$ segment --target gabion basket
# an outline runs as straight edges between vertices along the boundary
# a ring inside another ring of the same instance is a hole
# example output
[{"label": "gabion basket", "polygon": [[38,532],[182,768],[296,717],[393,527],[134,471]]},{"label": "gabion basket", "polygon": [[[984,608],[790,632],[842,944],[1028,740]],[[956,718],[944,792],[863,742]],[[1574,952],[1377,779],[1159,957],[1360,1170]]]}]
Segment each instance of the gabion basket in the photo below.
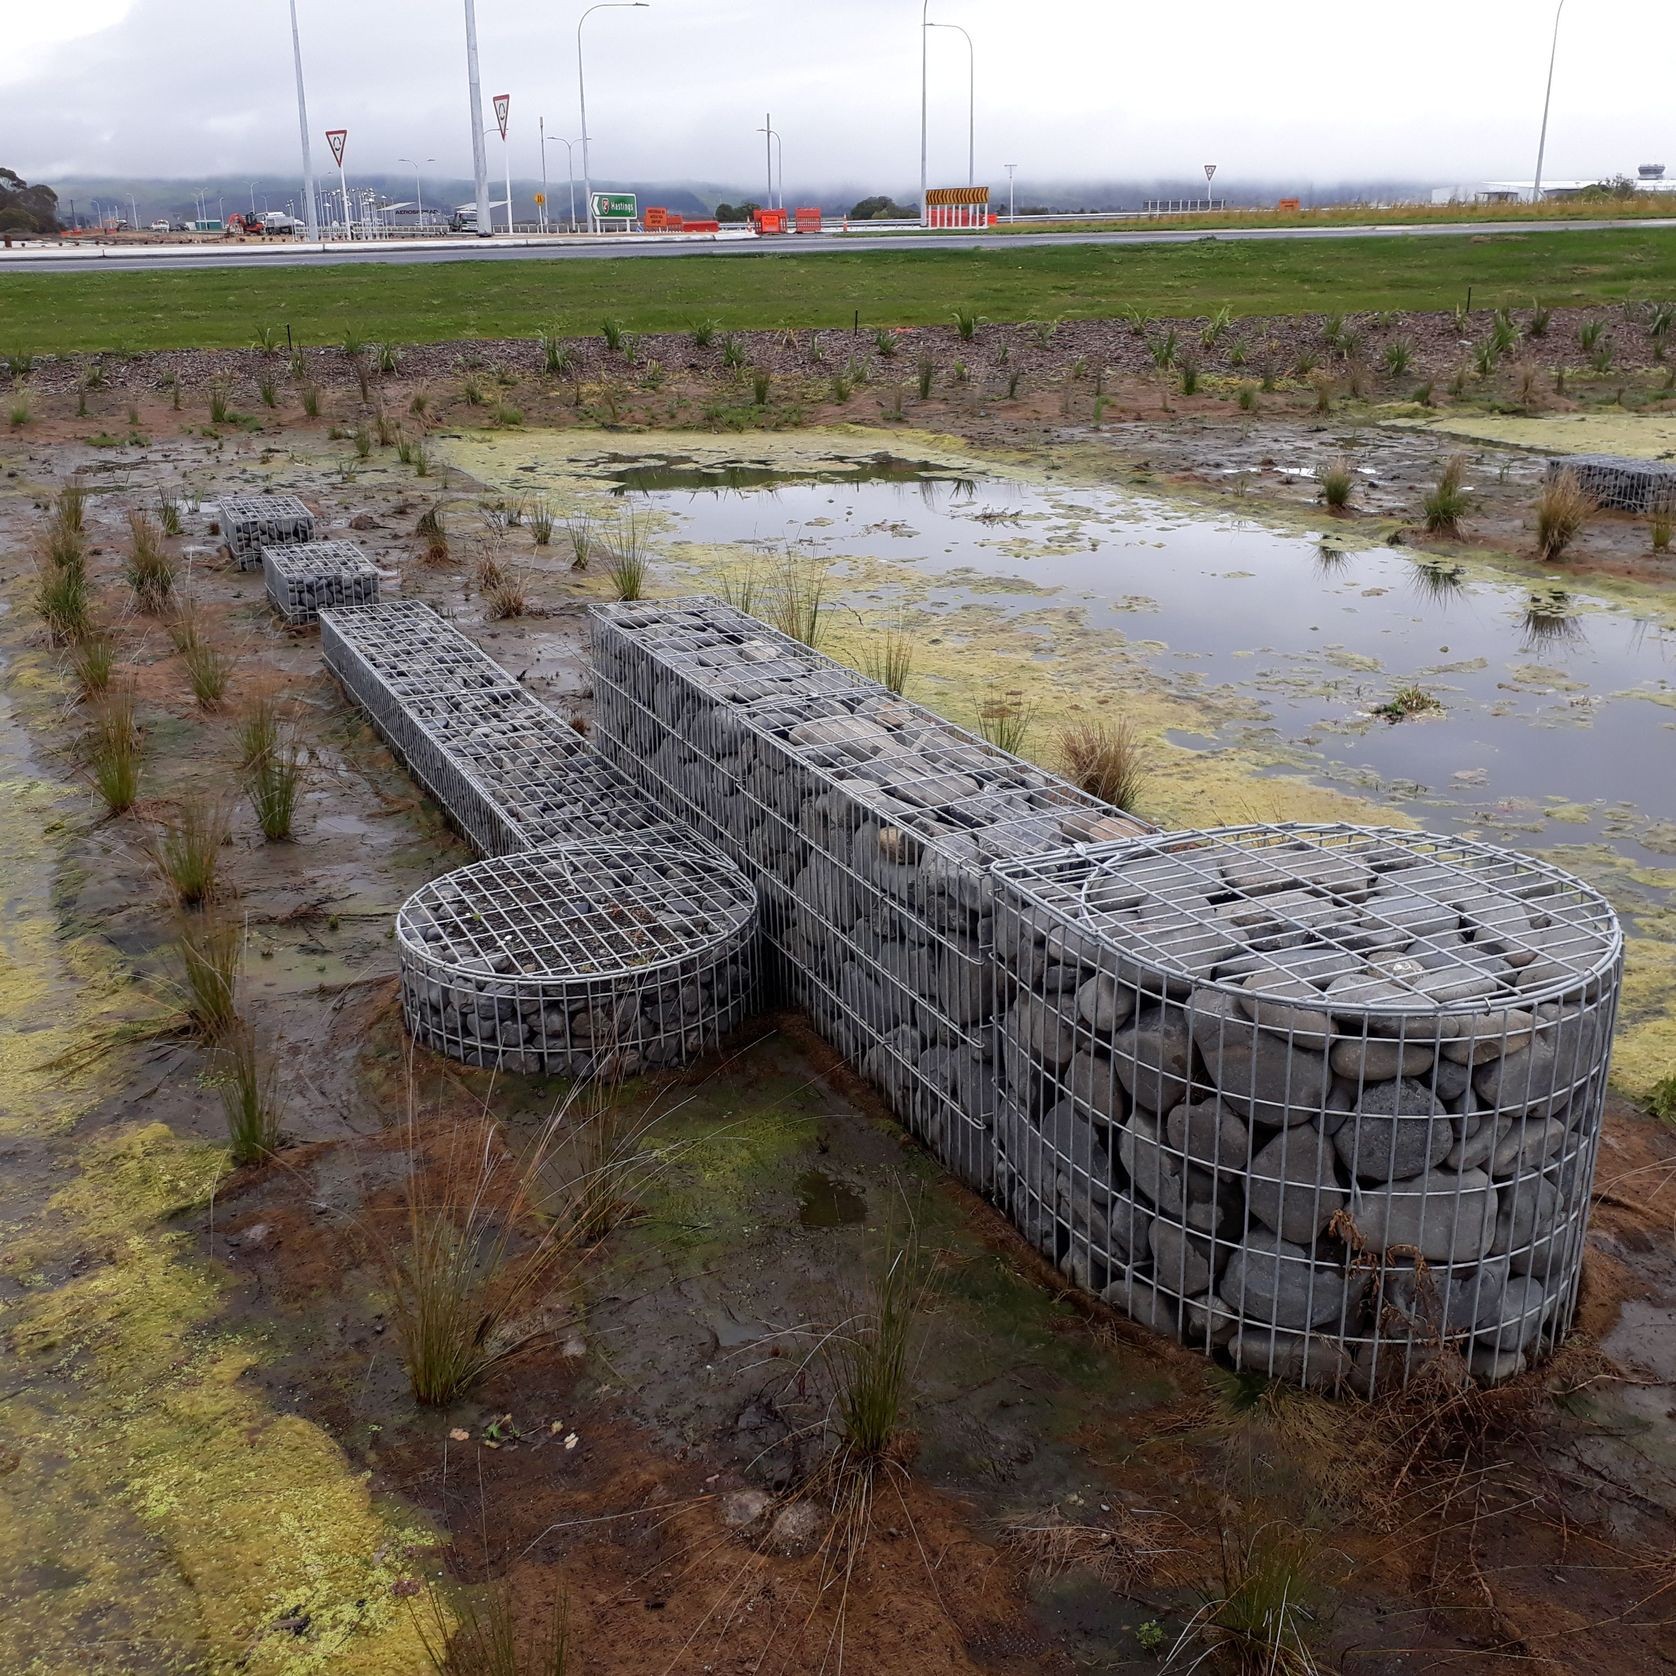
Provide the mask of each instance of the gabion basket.
[{"label": "gabion basket", "polygon": [[739,870],[707,850],[632,842],[564,845],[479,862],[421,886],[397,916],[404,1012],[415,1038],[460,1062],[533,1074],[615,1077],[679,1065],[716,1046],[742,1022],[752,1002],[757,895]]},{"label": "gabion basket", "polygon": [[275,610],[291,625],[304,625],[317,621],[320,608],[373,605],[379,601],[380,572],[355,543],[344,541],[324,541],[283,547],[263,546],[259,552],[267,595]]},{"label": "gabion basket", "polygon": [[307,544],[315,540],[315,519],[304,502],[291,495],[233,495],[219,499],[218,513],[225,544],[238,570],[260,569],[262,548]]},{"label": "gabion basket", "polygon": [[881,1092],[912,1130],[965,1181],[986,1190],[995,1182],[991,862],[1148,829],[721,602],[700,599],[605,605],[592,610],[597,740],[603,753],[653,798],[739,863],[760,890],[764,933],[782,989]]},{"label": "gabion basket", "polygon": [[997,866],[999,1169],[1006,1206],[1028,1239],[1075,1281],[1143,1321],[1244,1368],[1366,1394],[1400,1384],[1445,1349],[1483,1380],[1504,1379],[1559,1342],[1574,1312],[1622,960],[1621,931],[1603,898],[1556,869],[1476,842],[1385,829],[1251,826],[1064,850]]},{"label": "gabion basket", "polygon": [[671,838],[676,829],[669,819],[568,725],[429,607],[410,600],[357,609],[326,608],[320,614],[322,652],[328,667],[416,778],[466,837],[484,854],[514,854],[564,839],[584,841],[611,833]]},{"label": "gabion basket", "polygon": [[1647,514],[1663,510],[1676,511],[1676,463],[1596,454],[1567,456],[1548,459],[1544,479],[1550,485],[1569,472],[1575,479],[1581,492],[1598,508],[1635,514]]}]

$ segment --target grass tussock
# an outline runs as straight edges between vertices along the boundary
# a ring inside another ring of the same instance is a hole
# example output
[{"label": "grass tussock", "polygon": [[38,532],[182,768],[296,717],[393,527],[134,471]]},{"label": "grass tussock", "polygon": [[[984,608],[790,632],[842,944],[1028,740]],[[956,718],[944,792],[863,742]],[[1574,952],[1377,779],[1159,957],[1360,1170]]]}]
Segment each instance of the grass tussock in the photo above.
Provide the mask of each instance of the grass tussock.
[{"label": "grass tussock", "polygon": [[1593,504],[1581,487],[1575,471],[1567,468],[1544,483],[1536,501],[1536,527],[1538,556],[1546,563],[1562,557],[1581,531],[1594,509]]},{"label": "grass tussock", "polygon": [[174,599],[177,579],[177,568],[174,558],[164,549],[158,527],[146,511],[137,509],[129,513],[129,551],[125,566],[125,576],[139,610],[160,615]]},{"label": "grass tussock", "polygon": [[247,712],[240,729],[241,766],[245,791],[266,841],[284,842],[293,836],[296,808],[304,778],[304,750],[297,727],[281,717],[272,698],[263,697]]},{"label": "grass tussock", "polygon": [[1393,724],[1418,716],[1442,713],[1445,705],[1433,694],[1413,682],[1398,689],[1389,700],[1373,708],[1372,714]]},{"label": "grass tussock", "polygon": [[35,608],[47,630],[49,641],[57,647],[78,643],[86,634],[90,623],[91,591],[85,569],[79,560],[72,564],[57,564],[50,561],[38,568],[34,600]]},{"label": "grass tussock", "polygon": [[565,1676],[577,1668],[567,1601],[563,1591],[556,1591],[547,1611],[531,1635],[521,1634],[511,1583],[498,1579],[478,1587],[444,1592],[434,1584],[427,1587],[421,1605],[415,1605],[415,1624],[432,1676]]},{"label": "grass tussock", "polygon": [[88,629],[74,643],[71,654],[71,666],[82,699],[94,699],[104,694],[109,688],[114,668],[116,651],[114,642],[108,634],[96,629]]},{"label": "grass tussock", "polygon": [[864,648],[862,662],[863,671],[873,680],[897,696],[903,696],[910,677],[916,649],[915,638],[899,616],[894,623],[874,633]]},{"label": "grass tussock", "polygon": [[174,946],[181,973],[182,1010],[190,1027],[204,1038],[219,1039],[235,1022],[238,985],[242,968],[244,936],[242,922],[212,905],[178,915]]},{"label": "grass tussock", "polygon": [[221,1033],[211,1070],[224,1107],[231,1160],[237,1166],[261,1164],[277,1150],[280,1143],[281,1107],[278,1088],[278,1060],[260,1045],[251,1024],[241,1019],[235,1020]]},{"label": "grass tussock", "polygon": [[527,578],[521,570],[511,569],[500,571],[484,589],[484,607],[486,615],[492,620],[506,620],[524,617],[529,611],[530,605]]},{"label": "grass tussock", "polygon": [[1086,794],[1127,813],[1136,810],[1147,779],[1146,754],[1138,733],[1128,718],[1119,717],[1085,721],[1066,727],[1059,736],[1060,755],[1067,778]]},{"label": "grass tussock", "polygon": [[190,688],[199,707],[206,711],[218,710],[223,703],[234,666],[234,657],[207,634],[195,608],[188,606],[180,611],[170,627],[171,634],[186,671]]},{"label": "grass tussock", "polygon": [[1035,709],[1021,689],[996,690],[992,689],[978,706],[977,719],[979,733],[988,743],[1013,756],[1021,755],[1034,723]]},{"label": "grass tussock", "polygon": [[533,543],[540,548],[551,545],[556,523],[556,519],[551,503],[541,497],[531,503],[528,521]]},{"label": "grass tussock", "polygon": [[1426,531],[1431,534],[1454,538],[1460,536],[1462,521],[1469,507],[1469,497],[1464,485],[1466,462],[1464,457],[1457,453],[1446,462],[1435,485],[1425,495],[1423,503]]},{"label": "grass tussock", "polygon": [[721,575],[716,581],[717,592],[724,602],[746,615],[754,615],[760,591],[759,578],[754,560],[747,563],[743,570]]},{"label": "grass tussock", "polygon": [[786,637],[814,649],[820,646],[826,634],[826,563],[816,556],[788,542],[763,603],[765,619]]},{"label": "grass tussock", "polygon": [[451,541],[445,522],[443,506],[440,501],[432,504],[418,519],[416,533],[422,542],[422,561],[428,565],[438,566],[448,563],[451,557]]},{"label": "grass tussock", "polygon": [[1349,461],[1341,456],[1329,462],[1322,471],[1320,479],[1319,497],[1331,511],[1342,512],[1350,509],[1355,483],[1355,472]]},{"label": "grass tussock", "polygon": [[608,546],[608,558],[606,572],[616,599],[623,601],[639,600],[644,597],[649,571],[649,531],[647,525],[632,511],[619,519]]},{"label": "grass tussock", "polygon": [[1002,1521],[1001,1532],[1005,1546],[1021,1557],[1034,1580],[1048,1582],[1073,1572],[1093,1578],[1104,1587],[1125,1592],[1139,1587],[1177,1585],[1182,1579],[1183,1530],[1167,1516],[1114,1507],[1112,1512],[1086,1522],[1072,1521],[1056,1507],[1039,1514],[1014,1516]]},{"label": "grass tussock", "polygon": [[97,789],[111,815],[126,812],[137,800],[142,746],[134,695],[130,688],[111,689],[97,712],[87,742],[88,768]]},{"label": "grass tussock", "polygon": [[222,850],[227,843],[231,825],[229,808],[224,800],[199,793],[184,799],[172,815],[162,820],[145,845],[151,861],[181,907],[198,907],[215,895]]}]

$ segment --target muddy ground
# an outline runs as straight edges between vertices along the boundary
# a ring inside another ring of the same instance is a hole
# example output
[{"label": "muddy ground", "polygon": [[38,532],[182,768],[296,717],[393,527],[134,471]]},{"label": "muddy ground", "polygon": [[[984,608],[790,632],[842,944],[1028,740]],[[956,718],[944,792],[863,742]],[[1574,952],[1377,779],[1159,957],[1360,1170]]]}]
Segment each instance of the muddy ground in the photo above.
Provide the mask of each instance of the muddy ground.
[{"label": "muddy ground", "polygon": [[[1208,1605],[1276,1575],[1306,1607],[1298,1628],[1323,1670],[1669,1669],[1676,1581],[1676,1140],[1621,1096],[1608,1113],[1578,1331],[1558,1360],[1485,1397],[1435,1390],[1379,1405],[1342,1404],[1234,1378],[1064,1291],[990,1208],[951,1184],[797,1018],[765,1016],[727,1058],[634,1094],[656,1127],[631,1214],[553,1294],[531,1349],[443,1410],[414,1403],[398,1351],[384,1263],[410,1170],[433,1174],[486,1112],[514,1154],[562,1099],[560,1088],[464,1071],[410,1050],[395,1003],[391,915],[405,895],[469,855],[323,673],[315,637],[278,628],[252,575],[229,570],[192,496],[283,482],[395,574],[401,593],[442,607],[561,711],[588,716],[580,611],[606,585],[494,520],[456,516],[451,559],[426,565],[413,532],[438,483],[394,462],[393,426],[578,424],[893,423],[894,389],[771,391],[765,416],[741,373],[624,370],[598,382],[502,370],[493,347],[375,378],[393,446],[342,360],[312,421],[281,361],[275,409],[238,381],[232,419],[210,423],[203,389],[43,386],[29,423],[0,440],[5,922],[0,1001],[0,1668],[23,1672],[424,1671],[440,1625],[504,1601],[527,1649],[563,1597],[578,1668],[592,1672],[1018,1672],[1240,1664]],[[1359,518],[1398,528],[1456,440],[1375,428],[1370,408],[1319,415],[1302,387],[1257,412],[1115,376],[1098,396],[1068,367],[1052,390],[904,398],[914,424],[1042,463],[1067,435],[1109,449],[1114,477],[1248,499],[1278,516],[1321,520],[1296,457],[1364,438],[1375,470]],[[233,1171],[204,1047],[180,1028],[170,906],[144,848],[155,817],[196,787],[238,795],[237,721],[262,689],[295,707],[311,765],[294,842],[266,844],[238,799],[222,889],[248,932],[243,1010],[278,1051],[288,1145],[266,1166]],[[917,1348],[908,1434],[859,1549],[844,1548],[822,1488],[830,1373],[815,1347],[911,1213],[939,1271]],[[47,500],[72,471],[91,483],[89,566],[145,728],[141,803],[104,818],[81,752],[89,713],[29,605]],[[197,707],[163,621],[136,610],[123,580],[127,512],[167,490],[188,497],[175,552],[203,622],[238,658],[224,706]],[[1522,563],[1535,461],[1510,453],[1484,478],[1473,544]],[[1597,520],[1580,544],[1581,565],[1656,575],[1643,524]],[[476,561],[512,552],[529,583],[529,614],[487,621]]]}]

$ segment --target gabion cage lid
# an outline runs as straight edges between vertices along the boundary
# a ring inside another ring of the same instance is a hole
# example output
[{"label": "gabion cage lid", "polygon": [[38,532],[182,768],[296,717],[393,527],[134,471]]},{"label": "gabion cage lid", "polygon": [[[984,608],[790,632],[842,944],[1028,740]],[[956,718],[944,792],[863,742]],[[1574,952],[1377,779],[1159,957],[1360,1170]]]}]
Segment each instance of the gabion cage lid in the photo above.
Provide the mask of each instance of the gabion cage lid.
[{"label": "gabion cage lid", "polygon": [[425,884],[404,903],[397,916],[397,937],[407,951],[434,960],[433,943],[450,946],[450,969],[541,981],[637,975],[704,955],[752,923],[757,903],[755,889],[739,870],[712,852],[652,842],[568,843],[474,863]]},{"label": "gabion cage lid", "polygon": [[286,546],[263,546],[262,551],[282,574],[294,580],[351,575],[370,578],[379,574],[377,567],[356,543],[341,538]]},{"label": "gabion cage lid", "polygon": [[1162,977],[1295,1007],[1311,991],[1324,992],[1330,1011],[1362,1014],[1473,1013],[1512,1004],[1523,1010],[1568,993],[1608,972],[1621,956],[1622,936],[1616,916],[1600,894],[1555,867],[1474,840],[1344,824],[1286,824],[1188,831],[999,863],[995,874],[1023,899],[1088,935],[1080,952],[1093,962],[1110,949],[1124,964]]},{"label": "gabion cage lid", "polygon": [[255,493],[222,496],[216,504],[222,516],[252,519],[281,519],[312,518],[313,514],[301,499],[292,494],[266,494]]}]

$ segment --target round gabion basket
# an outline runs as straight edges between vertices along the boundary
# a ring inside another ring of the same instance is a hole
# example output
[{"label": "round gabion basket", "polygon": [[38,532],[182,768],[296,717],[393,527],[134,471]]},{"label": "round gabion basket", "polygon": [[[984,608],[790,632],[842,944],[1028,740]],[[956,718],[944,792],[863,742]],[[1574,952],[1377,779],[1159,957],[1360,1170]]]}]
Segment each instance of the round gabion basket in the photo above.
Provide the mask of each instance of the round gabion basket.
[{"label": "round gabion basket", "polygon": [[429,1047],[467,1064],[531,1073],[612,1077],[680,1064],[714,1046],[743,1020],[755,987],[756,893],[738,869],[706,849],[616,842],[565,845],[477,862],[426,884],[403,905],[397,917],[404,1009],[410,1031]]},{"label": "round gabion basket", "polygon": [[1505,1379],[1557,1344],[1574,1311],[1621,965],[1621,932],[1606,902],[1550,866],[1478,843],[1393,830],[1328,827],[1241,827],[1101,846],[1003,865],[995,942],[1010,994],[999,1016],[1000,1144],[1008,1207],[1027,1236],[1077,1281],[1138,1318],[1247,1369],[1366,1394],[1405,1383],[1442,1352],[1482,1381]]}]

